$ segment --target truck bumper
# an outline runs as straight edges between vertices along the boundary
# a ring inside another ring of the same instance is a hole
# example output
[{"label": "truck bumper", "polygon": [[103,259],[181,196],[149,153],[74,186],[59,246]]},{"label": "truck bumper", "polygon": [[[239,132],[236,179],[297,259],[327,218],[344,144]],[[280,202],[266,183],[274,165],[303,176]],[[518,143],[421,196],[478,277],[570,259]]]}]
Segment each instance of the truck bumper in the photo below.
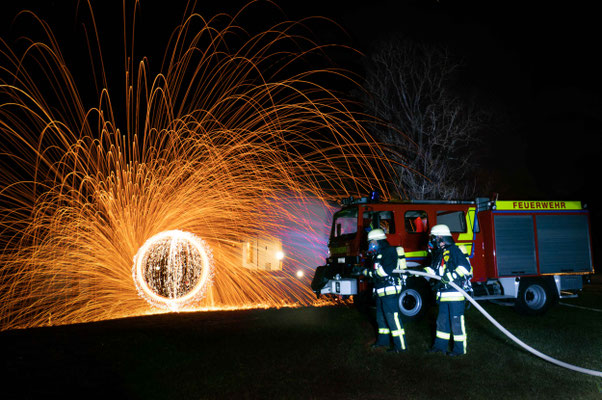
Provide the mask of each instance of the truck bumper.
[{"label": "truck bumper", "polygon": [[341,278],[339,279],[332,279],[327,282],[321,290],[319,294],[329,294],[346,296],[358,294],[358,284],[357,279],[353,278]]},{"label": "truck bumper", "polygon": [[554,279],[558,292],[559,298],[572,298],[577,297],[576,293],[583,289],[583,275],[555,275]]}]

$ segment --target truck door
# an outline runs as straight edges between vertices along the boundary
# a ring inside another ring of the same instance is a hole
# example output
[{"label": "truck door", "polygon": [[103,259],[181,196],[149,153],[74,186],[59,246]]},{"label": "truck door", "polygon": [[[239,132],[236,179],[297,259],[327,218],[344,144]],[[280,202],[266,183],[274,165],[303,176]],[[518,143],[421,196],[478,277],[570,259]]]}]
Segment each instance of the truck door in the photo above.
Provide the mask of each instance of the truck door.
[{"label": "truck door", "polygon": [[362,246],[367,248],[367,232],[373,229],[382,229],[387,236],[391,245],[399,245],[398,243],[400,238],[396,228],[394,212],[390,210],[364,210],[362,217],[363,230],[364,230],[362,241]]},{"label": "truck door", "polygon": [[475,219],[475,207],[471,207],[466,210],[461,209],[451,210],[441,210],[437,211],[437,224],[444,224],[448,226],[455,240],[456,244],[464,246],[468,254],[469,255],[473,255],[473,249],[474,235],[478,229]]},{"label": "truck door", "polygon": [[427,253],[426,251],[428,242],[428,238],[430,227],[427,213],[425,210],[415,209],[404,211],[404,235],[402,239],[402,245],[404,248],[406,253],[406,257],[426,257]]}]

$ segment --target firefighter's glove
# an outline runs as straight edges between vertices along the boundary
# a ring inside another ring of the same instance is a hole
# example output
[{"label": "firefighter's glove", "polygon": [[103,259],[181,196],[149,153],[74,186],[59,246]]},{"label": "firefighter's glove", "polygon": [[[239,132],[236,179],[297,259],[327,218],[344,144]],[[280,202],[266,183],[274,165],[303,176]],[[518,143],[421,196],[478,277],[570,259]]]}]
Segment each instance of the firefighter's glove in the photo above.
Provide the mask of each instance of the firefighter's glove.
[{"label": "firefighter's glove", "polygon": [[446,276],[444,275],[445,276],[441,276],[440,282],[445,285],[449,283],[450,282]]}]

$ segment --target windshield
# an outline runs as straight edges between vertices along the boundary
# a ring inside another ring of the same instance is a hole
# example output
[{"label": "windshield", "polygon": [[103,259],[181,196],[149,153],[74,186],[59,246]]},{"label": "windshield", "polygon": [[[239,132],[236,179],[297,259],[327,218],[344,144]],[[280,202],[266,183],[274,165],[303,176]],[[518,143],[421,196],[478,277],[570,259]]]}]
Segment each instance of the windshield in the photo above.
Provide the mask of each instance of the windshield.
[{"label": "windshield", "polygon": [[348,235],[354,235],[357,231],[357,218],[358,212],[356,207],[345,209],[336,213],[333,218],[333,229],[331,235],[332,238],[337,238]]}]

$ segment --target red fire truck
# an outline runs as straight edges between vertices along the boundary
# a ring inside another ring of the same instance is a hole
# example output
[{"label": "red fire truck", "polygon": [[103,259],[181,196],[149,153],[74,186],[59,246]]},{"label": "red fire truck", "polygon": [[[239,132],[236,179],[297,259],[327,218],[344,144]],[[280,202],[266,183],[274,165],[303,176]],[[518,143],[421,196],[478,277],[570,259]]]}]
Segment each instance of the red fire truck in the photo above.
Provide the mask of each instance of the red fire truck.
[{"label": "red fire truck", "polygon": [[[455,242],[465,247],[474,271],[472,282],[475,300],[512,301],[517,311],[533,315],[543,313],[560,298],[573,297],[583,288],[584,281],[594,272],[589,212],[579,201],[521,201],[478,198],[474,201],[418,201],[386,202],[372,201],[368,198],[342,200],[342,208],[334,214],[326,264],[317,268],[312,283],[312,289],[318,295],[352,296],[359,302],[371,298],[371,282],[365,278],[350,275],[354,266],[367,264],[367,231],[376,228],[384,229],[390,245],[404,247],[408,268],[423,269],[429,262],[427,244],[430,228],[436,224],[445,224],[450,228]],[[421,277],[408,277],[399,299],[400,312],[408,319],[417,318],[423,314],[434,297],[428,281]]]}]

